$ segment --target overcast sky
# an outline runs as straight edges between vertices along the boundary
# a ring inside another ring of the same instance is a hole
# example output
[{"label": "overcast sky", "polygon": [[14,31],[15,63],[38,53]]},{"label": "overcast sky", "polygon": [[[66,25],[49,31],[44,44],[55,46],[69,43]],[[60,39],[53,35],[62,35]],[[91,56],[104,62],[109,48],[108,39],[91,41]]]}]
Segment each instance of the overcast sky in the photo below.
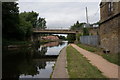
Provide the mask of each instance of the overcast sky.
[{"label": "overcast sky", "polygon": [[[92,2],[73,2],[72,0],[70,1],[62,2],[64,1],[59,2],[59,0],[53,1],[53,0],[50,2],[42,2],[42,0],[41,1],[35,0],[31,0],[24,2],[26,1],[21,0],[21,2],[19,2],[19,5],[20,9],[19,7],[20,12],[29,11],[34,11],[40,14],[39,15],[39,16],[45,18],[47,22],[47,27],[50,28],[68,28],[72,25],[78,20],[80,22],[86,22],[85,6],[86,7],[88,7],[88,11],[89,21],[90,23],[94,23],[98,21],[99,21],[99,5],[100,1]],[[46,1],[48,0],[44,0]]]}]

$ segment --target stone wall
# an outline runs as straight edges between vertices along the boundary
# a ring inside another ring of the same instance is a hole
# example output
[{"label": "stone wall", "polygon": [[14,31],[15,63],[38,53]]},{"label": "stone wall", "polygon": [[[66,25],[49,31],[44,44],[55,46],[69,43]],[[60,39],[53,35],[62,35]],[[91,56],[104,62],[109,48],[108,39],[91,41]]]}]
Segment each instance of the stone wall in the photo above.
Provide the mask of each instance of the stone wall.
[{"label": "stone wall", "polygon": [[[107,10],[108,10],[108,3],[105,3],[101,4],[101,9],[100,10],[101,14],[101,18],[100,22],[101,22],[99,34],[100,36],[100,47],[102,47],[102,48],[110,50],[111,53],[116,53],[120,52],[119,45],[120,47],[119,37],[120,39],[120,31],[117,30],[120,30],[120,15],[116,17],[113,17],[120,12],[119,8],[120,6],[120,1],[119,3],[115,2],[117,3],[114,3],[114,10],[111,15],[107,15],[109,14]],[[111,18],[112,17],[114,18]]]},{"label": "stone wall", "polygon": [[[111,12],[107,11],[109,10],[108,7],[109,3],[107,2],[102,2],[100,5],[100,21],[102,22],[115,15],[119,13],[120,13],[120,2],[114,2],[113,5],[113,11]],[[110,15],[110,13],[111,13],[111,14]]]},{"label": "stone wall", "polygon": [[118,53],[118,27],[119,27],[117,23],[115,22],[118,22],[118,18],[120,18],[120,16],[112,20],[110,20],[110,21],[105,23],[100,26],[100,43],[101,45],[100,46],[105,49],[107,49],[111,51],[111,53]]}]

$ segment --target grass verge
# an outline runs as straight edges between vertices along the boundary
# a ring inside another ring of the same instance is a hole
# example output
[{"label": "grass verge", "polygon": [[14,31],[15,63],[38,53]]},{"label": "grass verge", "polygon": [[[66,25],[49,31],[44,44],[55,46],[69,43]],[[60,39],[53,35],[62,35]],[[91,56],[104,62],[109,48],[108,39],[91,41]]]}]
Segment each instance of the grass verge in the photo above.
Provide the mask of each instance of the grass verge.
[{"label": "grass verge", "polygon": [[112,63],[116,64],[120,66],[120,64],[118,60],[118,56],[120,56],[116,53],[117,54],[111,54],[113,53],[107,54],[103,53],[101,48],[99,48],[91,46],[81,44],[77,44],[78,46],[88,51],[93,52],[99,55],[100,55],[105,59]]},{"label": "grass verge", "polygon": [[7,41],[9,40],[4,40],[3,39],[2,44],[6,46],[9,45],[28,45],[33,43],[29,41],[23,41],[11,40]]},{"label": "grass verge", "polygon": [[90,46],[81,44],[77,44],[78,46],[91,52],[100,52],[102,49]]},{"label": "grass verge", "polygon": [[103,76],[101,72],[94,66],[90,63],[89,62],[85,57],[82,56],[84,55],[82,55],[75,49],[71,46],[68,46],[66,50],[67,52],[67,65],[68,73],[70,78],[105,78],[105,76]]}]

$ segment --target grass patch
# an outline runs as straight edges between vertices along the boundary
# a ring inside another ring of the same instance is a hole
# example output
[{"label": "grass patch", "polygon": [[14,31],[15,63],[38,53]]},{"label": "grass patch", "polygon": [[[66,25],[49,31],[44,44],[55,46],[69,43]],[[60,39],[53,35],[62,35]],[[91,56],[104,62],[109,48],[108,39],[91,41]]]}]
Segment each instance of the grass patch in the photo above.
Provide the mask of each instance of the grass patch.
[{"label": "grass patch", "polygon": [[102,75],[102,74],[96,67],[89,63],[89,61],[75,49],[71,46],[68,46],[66,50],[67,52],[67,65],[68,73],[70,78],[104,78],[106,77]]},{"label": "grass patch", "polygon": [[33,43],[29,41],[23,41],[11,40],[3,40],[2,43],[4,46],[11,45],[28,45]]},{"label": "grass patch", "polygon": [[120,64],[118,60],[119,58],[118,59],[118,54],[111,53],[107,54],[106,54],[101,51],[104,51],[100,48],[95,47],[81,44],[77,44],[78,46],[88,51],[93,52],[99,55],[100,55],[105,59],[112,63],[116,64],[120,66]]},{"label": "grass patch", "polygon": [[97,52],[102,50],[102,49],[94,47],[81,44],[77,44],[78,46],[91,52]]},{"label": "grass patch", "polygon": [[101,56],[110,62],[116,64],[120,66],[120,62],[117,60],[119,60],[118,56],[119,52],[118,54],[101,54]]}]

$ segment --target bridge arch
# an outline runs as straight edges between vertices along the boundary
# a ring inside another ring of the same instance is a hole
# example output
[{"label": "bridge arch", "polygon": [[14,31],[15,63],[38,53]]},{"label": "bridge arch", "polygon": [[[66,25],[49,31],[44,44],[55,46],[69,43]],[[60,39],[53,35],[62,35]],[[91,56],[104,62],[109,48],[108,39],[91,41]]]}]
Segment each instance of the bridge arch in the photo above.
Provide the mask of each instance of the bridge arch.
[{"label": "bridge arch", "polygon": [[34,28],[33,30],[33,34],[75,34],[76,38],[76,41],[74,42],[78,42],[76,34],[77,36],[78,32],[78,31],[71,30],[67,29],[38,29]]}]

